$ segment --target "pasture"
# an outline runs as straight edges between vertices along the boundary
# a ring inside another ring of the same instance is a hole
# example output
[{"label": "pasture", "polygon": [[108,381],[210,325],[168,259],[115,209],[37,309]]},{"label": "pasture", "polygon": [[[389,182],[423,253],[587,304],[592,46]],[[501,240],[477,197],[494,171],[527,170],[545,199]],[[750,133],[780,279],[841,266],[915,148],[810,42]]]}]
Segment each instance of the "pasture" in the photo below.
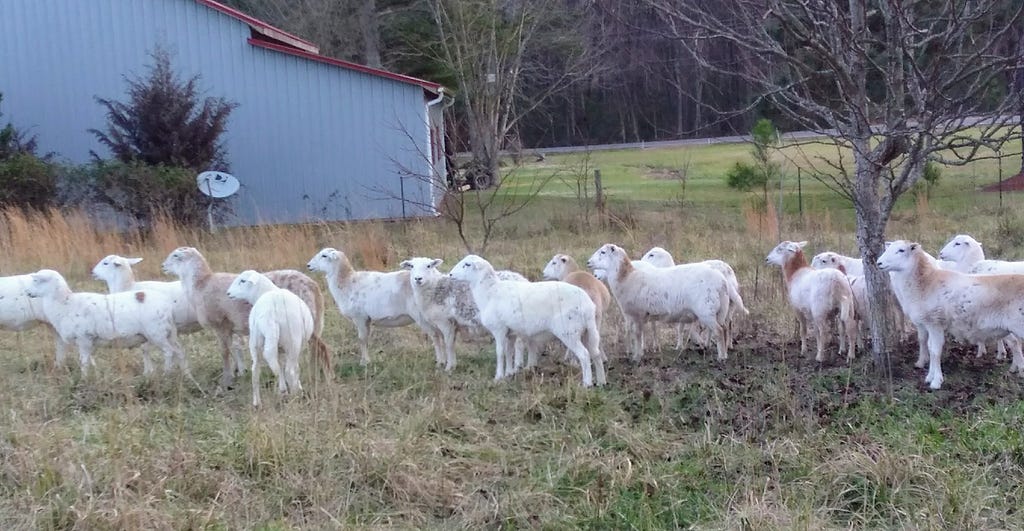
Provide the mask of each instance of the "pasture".
[{"label": "pasture", "polygon": [[[396,526],[404,528],[702,528],[725,529],[926,528],[1018,528],[1024,525],[1018,506],[1024,499],[1024,380],[1007,374],[1008,362],[974,358],[971,347],[947,346],[944,387],[927,391],[912,342],[892,356],[892,383],[879,379],[863,351],[848,365],[831,344],[827,363],[801,356],[778,270],[763,265],[778,236],[772,223],[760,224],[746,194],[724,188],[722,172],[748,150],[741,145],[559,156],[526,166],[519,178],[558,172],[536,202],[500,227],[486,255],[497,267],[518,270],[535,280],[556,251],[584,260],[602,243],[617,242],[635,256],[658,244],[682,260],[721,258],[735,267],[750,314],[726,363],[716,362],[711,350],[676,351],[665,326],[660,348],[635,365],[627,360],[617,309],[605,323],[601,344],[609,358],[608,387],[581,389],[578,369],[561,361],[561,348],[549,349],[538,370],[495,385],[493,345],[458,343],[459,365],[451,375],[435,369],[430,343],[413,327],[374,330],[370,366],[360,367],[354,329],[329,299],[324,338],[335,354],[335,382],[318,382],[307,357],[303,362],[304,397],[277,398],[266,370],[262,410],[251,408],[248,374],[221,396],[212,393],[222,365],[210,332],[181,337],[203,394],[183,378],[143,377],[138,352],[108,349],[95,352],[97,370],[83,381],[73,356],[68,368],[53,369],[53,341],[42,328],[0,336],[0,528],[274,529]],[[358,268],[390,270],[412,255],[444,258],[446,270],[466,254],[453,229],[441,220],[246,228],[201,235],[162,221],[147,238],[95,233],[78,213],[35,218],[7,211],[0,234],[4,275],[54,267],[66,275],[75,290],[104,291],[88,270],[109,252],[145,258],[136,268],[139,279],[164,279],[159,264],[178,245],[195,245],[217,270],[302,268],[316,251],[328,245],[345,250]],[[1024,198],[1008,194],[1000,211],[997,196],[973,190],[996,179],[994,160],[946,170],[931,197],[908,193],[890,223],[891,236],[917,240],[933,253],[957,231],[973,234],[993,257],[1024,258]],[[785,181],[781,238],[810,240],[809,250],[854,253],[852,208],[817,182],[804,178],[804,216],[800,218],[790,180]],[[582,214],[575,194],[563,180],[581,167],[602,169],[614,221],[603,226]],[[685,190],[671,173],[688,166]],[[1020,163],[1006,159],[1007,175]]]}]

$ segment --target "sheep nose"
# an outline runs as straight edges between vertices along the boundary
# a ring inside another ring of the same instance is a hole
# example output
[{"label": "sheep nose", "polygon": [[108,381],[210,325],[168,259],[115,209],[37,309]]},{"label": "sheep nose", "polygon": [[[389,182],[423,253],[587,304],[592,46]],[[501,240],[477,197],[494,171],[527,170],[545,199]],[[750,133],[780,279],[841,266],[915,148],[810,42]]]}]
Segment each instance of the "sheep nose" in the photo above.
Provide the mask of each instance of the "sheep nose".
[{"label": "sheep nose", "polygon": [[878,267],[882,267],[882,265],[883,265],[881,260],[878,260],[876,263],[876,264]]}]

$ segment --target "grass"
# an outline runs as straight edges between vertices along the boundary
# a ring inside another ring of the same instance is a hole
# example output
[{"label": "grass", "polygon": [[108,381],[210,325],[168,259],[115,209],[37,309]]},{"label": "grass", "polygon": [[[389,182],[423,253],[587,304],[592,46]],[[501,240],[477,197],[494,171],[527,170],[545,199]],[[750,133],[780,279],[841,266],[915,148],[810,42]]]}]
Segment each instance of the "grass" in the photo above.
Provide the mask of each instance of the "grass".
[{"label": "grass", "polygon": [[[635,253],[659,244],[682,258],[719,257],[735,266],[751,311],[728,362],[719,365],[707,351],[675,352],[665,331],[661,348],[636,365],[625,361],[620,318],[611,315],[601,338],[611,360],[607,388],[581,390],[578,371],[547,355],[536,372],[494,385],[491,345],[459,344],[459,367],[450,375],[435,370],[428,345],[412,328],[375,331],[369,367],[359,367],[353,327],[329,306],[325,338],[336,354],[336,379],[332,385],[314,384],[306,363],[307,396],[285,399],[266,391],[262,411],[248,406],[248,376],[222,396],[204,395],[179,377],[144,379],[138,353],[114,349],[98,351],[96,373],[83,381],[76,367],[53,368],[51,340],[42,329],[0,335],[0,528],[274,529],[360,527],[444,528],[642,529],[1019,528],[1024,520],[1017,508],[1024,496],[1023,381],[1006,373],[1006,365],[954,347],[946,358],[944,389],[931,393],[911,365],[916,346],[909,344],[894,356],[892,392],[863,357],[849,365],[834,358],[822,366],[800,355],[783,302],[779,273],[763,266],[763,257],[775,242],[761,230],[744,194],[726,190],[717,172],[746,152],[743,146],[592,154],[590,164],[603,170],[619,222],[605,228],[583,223],[575,199],[552,186],[535,204],[505,225],[487,255],[493,262],[536,276],[555,251],[584,258],[606,240],[621,243]],[[465,253],[450,227],[438,220],[229,229],[209,236],[162,221],[150,237],[98,233],[77,213],[32,217],[7,211],[2,219],[0,266],[6,274],[56,266],[81,290],[101,290],[87,272],[106,253],[141,255],[140,278],[161,278],[158,265],[172,248],[188,243],[202,249],[216,270],[296,268],[326,244],[345,249],[361,267],[390,269],[407,256],[432,255],[452,265]],[[930,199],[902,202],[889,232],[920,240],[932,251],[957,231],[975,234],[991,254],[1022,257],[1024,218],[973,191],[972,172],[979,183],[994,180],[989,164],[946,173]],[[785,202],[781,236],[811,240],[814,249],[853,252],[852,215],[807,180],[803,220]],[[221,365],[209,333],[182,337],[197,379],[209,389],[217,380]],[[691,169],[684,199],[668,195],[669,184],[643,175],[687,161]],[[527,171],[576,165],[571,156],[557,156]],[[1008,194],[1006,206],[1019,206],[1022,199]]]}]

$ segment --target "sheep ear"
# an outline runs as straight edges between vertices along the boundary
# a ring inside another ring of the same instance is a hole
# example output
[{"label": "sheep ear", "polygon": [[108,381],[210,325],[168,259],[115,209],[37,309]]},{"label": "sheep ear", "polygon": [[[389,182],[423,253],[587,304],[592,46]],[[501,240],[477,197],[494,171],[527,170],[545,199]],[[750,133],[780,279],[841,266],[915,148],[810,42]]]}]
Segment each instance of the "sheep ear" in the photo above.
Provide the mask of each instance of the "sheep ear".
[{"label": "sheep ear", "polygon": [[884,245],[886,249],[894,242],[891,241],[888,241],[884,242]]},{"label": "sheep ear", "polygon": [[432,264],[435,268],[438,267],[443,264],[443,259],[435,259],[432,263]]},{"label": "sheep ear", "polygon": [[912,243],[909,248],[912,251],[916,250],[919,246],[917,243]]},{"label": "sheep ear", "polygon": [[560,259],[562,263],[567,263],[567,257],[563,256],[562,255],[561,259]]},{"label": "sheep ear", "polygon": [[808,243],[808,241],[802,241],[800,242],[795,242],[795,245],[797,249],[803,249]]},{"label": "sheep ear", "polygon": [[407,260],[400,262],[400,267],[404,269],[412,269],[413,266],[411,262]]},{"label": "sheep ear", "polygon": [[139,263],[144,260],[142,259],[144,258],[126,258],[126,262],[130,265],[134,265]]}]

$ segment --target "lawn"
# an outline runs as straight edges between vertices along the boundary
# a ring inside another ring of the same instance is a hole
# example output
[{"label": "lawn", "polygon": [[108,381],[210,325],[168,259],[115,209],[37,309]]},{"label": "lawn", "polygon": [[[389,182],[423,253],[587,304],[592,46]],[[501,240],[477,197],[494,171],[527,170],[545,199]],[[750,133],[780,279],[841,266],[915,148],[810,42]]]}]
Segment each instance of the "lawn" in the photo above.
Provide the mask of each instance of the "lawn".
[{"label": "lawn", "polygon": [[[413,328],[375,330],[369,367],[359,366],[354,328],[329,301],[325,339],[337,360],[333,383],[315,381],[309,362],[303,365],[304,397],[277,397],[264,370],[263,409],[251,409],[248,374],[223,394],[213,392],[221,366],[211,333],[201,332],[181,338],[203,392],[176,375],[144,378],[137,352],[113,349],[97,351],[94,375],[82,379],[73,358],[66,369],[53,367],[53,342],[43,328],[0,335],[0,529],[268,529],[389,527],[411,528],[784,529],[866,528],[1003,529],[1024,527],[1019,505],[1024,499],[1024,380],[1008,373],[1008,362],[975,357],[968,347],[954,346],[946,352],[944,389],[930,392],[912,363],[917,349],[911,340],[892,353],[892,378],[882,378],[863,352],[849,365],[836,352],[822,365],[800,354],[777,271],[764,266],[764,256],[777,242],[749,205],[752,194],[725,189],[722,173],[748,151],[744,145],[592,153],[587,165],[601,169],[614,220],[605,226],[583,212],[575,194],[552,181],[535,203],[498,226],[485,257],[537,279],[544,264],[557,251],[585,259],[603,242],[614,241],[637,253],[658,244],[682,259],[719,257],[734,265],[751,315],[741,325],[736,346],[723,364],[705,349],[675,350],[673,332],[663,327],[660,346],[634,365],[624,353],[621,318],[612,309],[601,343],[609,358],[609,386],[583,390],[577,368],[561,362],[561,348],[552,349],[536,371],[495,384],[492,345],[459,343],[459,365],[450,375],[435,369],[429,343]],[[240,228],[209,235],[164,223],[146,238],[96,233],[74,213],[35,219],[8,211],[2,220],[0,265],[7,274],[51,267],[63,271],[77,290],[101,290],[87,272],[107,253],[142,256],[138,277],[162,279],[158,264],[177,245],[195,245],[217,270],[300,268],[324,245],[343,249],[358,267],[389,270],[409,256],[434,256],[453,266],[466,252],[451,226],[442,220]],[[912,193],[891,221],[890,235],[920,240],[933,251],[957,231],[975,235],[993,256],[1024,257],[1024,224],[1018,195],[1008,194],[1002,211],[996,196],[973,191],[997,177],[993,161],[945,170],[930,198]],[[818,182],[803,179],[804,215],[799,217],[791,185],[794,164],[787,165],[781,237],[810,240],[813,250],[853,251],[852,210]],[[521,187],[533,175],[581,167],[580,155],[564,155],[526,166],[517,176]],[[667,172],[688,166],[685,192]]]}]

